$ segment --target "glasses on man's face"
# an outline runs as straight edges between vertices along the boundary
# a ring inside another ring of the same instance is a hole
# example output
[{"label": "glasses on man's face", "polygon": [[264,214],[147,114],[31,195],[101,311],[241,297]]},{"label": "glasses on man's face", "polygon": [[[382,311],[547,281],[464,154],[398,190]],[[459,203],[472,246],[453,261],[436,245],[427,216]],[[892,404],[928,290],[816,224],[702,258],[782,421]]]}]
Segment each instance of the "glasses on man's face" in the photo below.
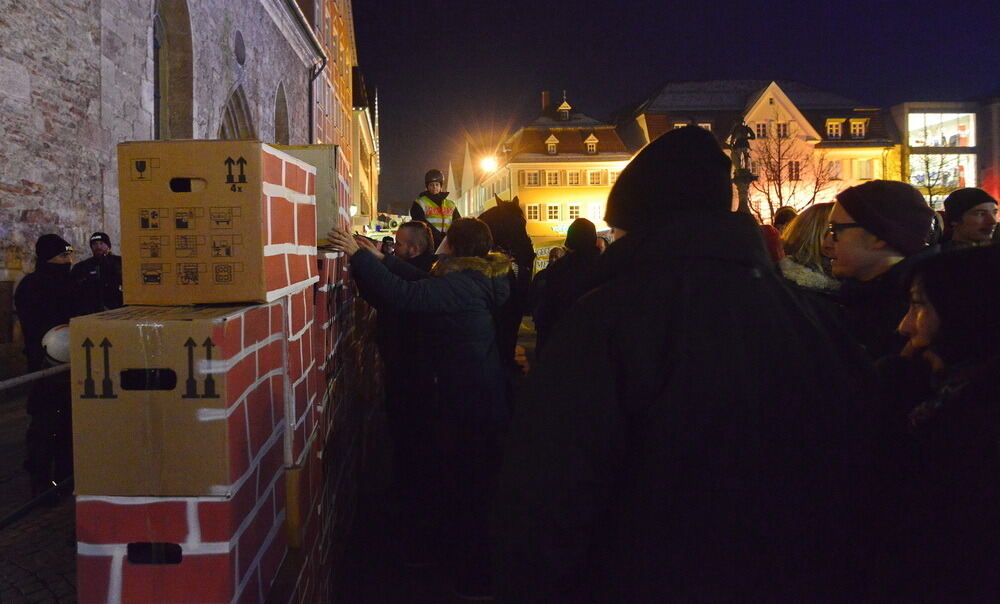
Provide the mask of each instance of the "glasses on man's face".
[{"label": "glasses on man's face", "polygon": [[848,223],[830,223],[826,232],[827,236],[832,236],[833,241],[836,242],[839,240],[839,232],[852,228],[860,228],[861,224],[854,222],[850,222]]}]

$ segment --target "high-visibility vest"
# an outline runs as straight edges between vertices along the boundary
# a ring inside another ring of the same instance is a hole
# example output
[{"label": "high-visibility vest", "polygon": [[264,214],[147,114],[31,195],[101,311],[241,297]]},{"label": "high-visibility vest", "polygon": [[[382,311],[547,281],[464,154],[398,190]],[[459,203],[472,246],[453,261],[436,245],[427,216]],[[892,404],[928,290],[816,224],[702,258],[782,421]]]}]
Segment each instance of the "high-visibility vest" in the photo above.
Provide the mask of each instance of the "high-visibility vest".
[{"label": "high-visibility vest", "polygon": [[425,195],[421,195],[416,201],[423,210],[428,223],[430,225],[442,233],[446,233],[451,225],[454,212],[457,208],[456,204],[451,200],[446,198],[439,205]]}]

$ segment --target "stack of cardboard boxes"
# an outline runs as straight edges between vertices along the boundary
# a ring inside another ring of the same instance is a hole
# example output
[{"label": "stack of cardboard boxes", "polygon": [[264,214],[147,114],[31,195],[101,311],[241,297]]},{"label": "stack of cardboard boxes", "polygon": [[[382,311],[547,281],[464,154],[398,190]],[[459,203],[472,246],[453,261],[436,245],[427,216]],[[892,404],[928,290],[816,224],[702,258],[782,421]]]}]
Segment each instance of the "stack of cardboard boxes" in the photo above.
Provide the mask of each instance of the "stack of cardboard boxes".
[{"label": "stack of cardboard boxes", "polygon": [[294,574],[321,573],[323,527],[336,519],[335,491],[324,487],[345,463],[323,464],[324,449],[334,426],[338,315],[345,312],[344,257],[327,252],[317,259],[316,235],[347,215],[329,198],[319,198],[322,227],[317,224],[317,168],[292,154],[335,154],[333,147],[281,149],[252,141],[174,141],[125,143],[118,148],[125,308],[74,319],[71,323],[74,442],[77,512],[79,598],[80,602],[258,602],[291,599],[294,595],[271,593],[289,547],[304,550]]}]

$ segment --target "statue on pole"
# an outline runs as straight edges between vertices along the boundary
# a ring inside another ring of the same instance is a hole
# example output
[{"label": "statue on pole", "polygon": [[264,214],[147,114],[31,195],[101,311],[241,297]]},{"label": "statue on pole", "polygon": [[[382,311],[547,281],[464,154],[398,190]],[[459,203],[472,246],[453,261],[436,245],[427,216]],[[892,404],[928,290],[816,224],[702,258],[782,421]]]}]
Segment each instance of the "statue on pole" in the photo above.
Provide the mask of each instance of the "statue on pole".
[{"label": "statue on pole", "polygon": [[749,202],[749,184],[758,179],[751,171],[750,146],[749,141],[755,139],[755,133],[742,120],[734,125],[727,139],[731,152],[731,159],[734,171],[732,180],[737,188],[739,203],[737,211],[750,213]]}]

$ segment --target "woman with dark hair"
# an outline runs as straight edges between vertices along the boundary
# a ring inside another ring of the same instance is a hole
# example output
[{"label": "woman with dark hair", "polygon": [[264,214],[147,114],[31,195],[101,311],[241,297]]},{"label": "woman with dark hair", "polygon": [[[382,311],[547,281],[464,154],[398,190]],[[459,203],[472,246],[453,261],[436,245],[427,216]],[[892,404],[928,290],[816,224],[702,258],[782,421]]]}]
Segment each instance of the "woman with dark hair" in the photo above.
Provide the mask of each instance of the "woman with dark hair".
[{"label": "woman with dark hair", "polygon": [[911,304],[898,329],[908,340],[902,356],[924,361],[932,373],[930,394],[913,402],[897,433],[905,433],[894,456],[894,473],[901,477],[887,517],[897,519],[887,552],[889,572],[876,574],[887,578],[885,592],[908,602],[992,602],[1000,591],[1000,338],[1000,313],[996,312],[1000,293],[1000,248],[993,246],[934,256],[916,267],[910,277]]},{"label": "woman with dark hair", "polygon": [[497,345],[493,313],[509,296],[510,257],[490,252],[493,242],[488,225],[475,218],[455,219],[441,245],[442,258],[432,267],[430,279],[406,280],[415,269],[396,258],[382,254],[364,240],[337,228],[328,234],[332,247],[349,255],[354,279],[384,305],[425,318],[431,332],[424,354],[428,355],[439,393],[432,442],[442,483],[440,516],[447,561],[456,571],[456,588],[460,595],[482,596],[491,594],[489,548],[486,515],[492,483],[499,464],[499,439],[509,420],[508,392]]}]

